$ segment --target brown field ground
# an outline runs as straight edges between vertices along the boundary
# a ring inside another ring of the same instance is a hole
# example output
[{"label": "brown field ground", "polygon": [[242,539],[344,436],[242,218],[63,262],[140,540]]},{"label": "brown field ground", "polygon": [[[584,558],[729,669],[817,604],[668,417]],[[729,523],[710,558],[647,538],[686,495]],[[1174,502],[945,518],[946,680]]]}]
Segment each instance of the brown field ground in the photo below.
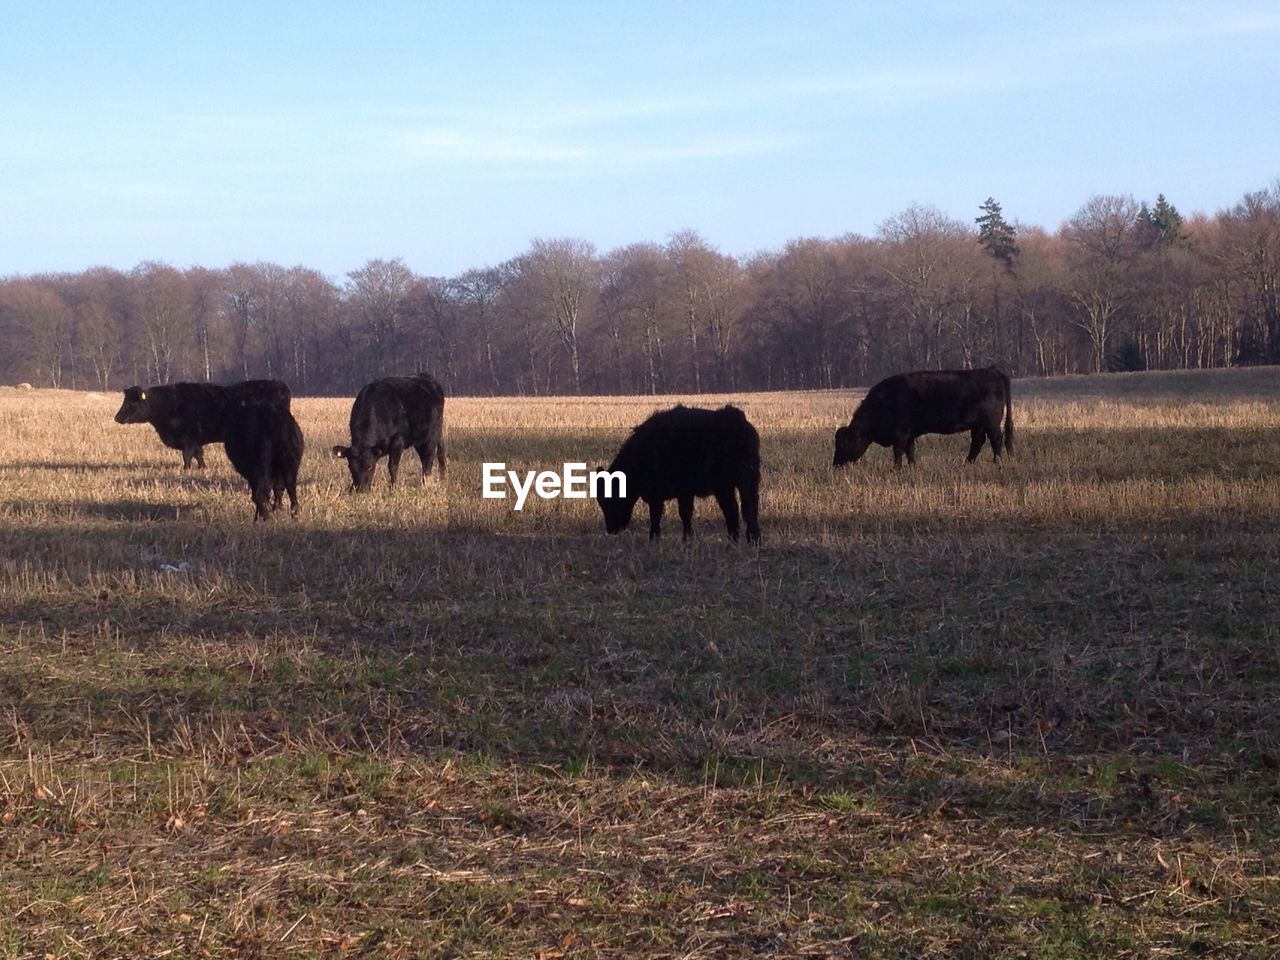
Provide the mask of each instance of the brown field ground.
[{"label": "brown field ground", "polygon": [[857,393],[745,395],[737,399],[762,432],[762,546],[730,545],[711,501],[699,502],[696,541],[682,545],[673,508],[657,545],[639,528],[608,538],[592,501],[532,502],[522,514],[480,496],[480,462],[500,459],[518,470],[607,461],[630,427],[667,401],[644,397],[449,401],[449,481],[422,486],[410,453],[398,488],[349,497],[344,465],[324,453],[343,437],[349,400],[301,399],[294,404],[308,440],[301,518],[254,525],[248,496],[217,447],[206,471],[186,473],[149,427],[115,426],[116,395],[0,390],[0,957],[1039,957],[1280,954],[1280,369],[1016,382],[1017,456],[965,466],[966,436],[922,439],[918,466],[896,473],[882,448],[840,475],[830,469],[833,431],[852,411]]}]

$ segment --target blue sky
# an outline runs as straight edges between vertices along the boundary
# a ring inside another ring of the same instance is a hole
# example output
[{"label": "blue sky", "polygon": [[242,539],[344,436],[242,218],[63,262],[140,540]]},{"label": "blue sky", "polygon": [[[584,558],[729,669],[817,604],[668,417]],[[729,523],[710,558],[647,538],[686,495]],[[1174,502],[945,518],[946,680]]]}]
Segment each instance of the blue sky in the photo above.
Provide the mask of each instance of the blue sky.
[{"label": "blue sky", "polygon": [[338,278],[371,258],[399,256],[421,274],[446,275],[513,257],[534,237],[582,236],[602,249],[694,228],[726,252],[747,254],[803,236],[874,232],[877,223],[917,201],[969,220],[989,194],[1015,219],[1054,228],[1094,193],[1166,194],[1184,213],[1213,212],[1280,177],[1280,5],[1273,3],[463,3],[76,3],[0,2],[0,275],[157,260],[217,267],[239,260],[308,264]]}]

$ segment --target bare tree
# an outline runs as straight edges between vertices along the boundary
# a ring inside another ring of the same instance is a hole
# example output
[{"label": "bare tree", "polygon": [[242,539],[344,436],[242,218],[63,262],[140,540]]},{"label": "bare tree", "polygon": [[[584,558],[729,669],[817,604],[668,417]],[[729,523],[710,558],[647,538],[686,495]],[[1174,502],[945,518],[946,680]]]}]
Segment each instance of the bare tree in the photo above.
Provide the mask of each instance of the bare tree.
[{"label": "bare tree", "polygon": [[224,273],[225,290],[222,299],[225,318],[232,335],[233,360],[237,375],[242,379],[250,378],[250,356],[258,353],[254,338],[254,325],[258,312],[256,302],[258,290],[258,278],[254,267],[246,263],[234,263]]},{"label": "bare tree", "polygon": [[478,332],[484,365],[487,390],[492,395],[496,395],[500,388],[496,363],[493,325],[495,308],[502,291],[503,273],[497,268],[471,269],[450,281],[452,297],[461,304],[469,320]]},{"label": "bare tree", "polygon": [[1064,224],[1061,233],[1069,245],[1067,291],[1076,307],[1075,323],[1088,336],[1091,348],[1089,369],[1094,373],[1106,369],[1109,343],[1131,293],[1131,279],[1140,207],[1131,196],[1095,195]]},{"label": "bare tree", "polygon": [[463,324],[463,310],[461,302],[454,297],[455,289],[446,281],[439,278],[419,278],[406,296],[404,306],[405,315],[414,330],[410,339],[415,345],[414,354],[422,359],[414,365],[420,369],[433,371],[443,380],[446,387],[451,391],[456,387],[458,380],[456,365],[459,341]]},{"label": "bare tree", "polygon": [[630,389],[625,373],[629,353],[638,347],[641,389],[651,394],[666,390],[667,375],[664,348],[663,319],[671,268],[662,248],[653,243],[638,243],[612,251],[603,259],[601,286],[601,316],[611,342],[616,390]]},{"label": "bare tree", "polygon": [[1243,363],[1280,362],[1280,180],[1269,189],[1250,193],[1222,218],[1223,230],[1218,255],[1221,264],[1228,274],[1239,280],[1241,289],[1240,304],[1242,319],[1238,359]]},{"label": "bare tree", "polygon": [[674,234],[668,239],[667,252],[683,295],[682,311],[689,348],[690,375],[691,387],[695,393],[703,389],[703,363],[699,337],[707,325],[709,306],[706,301],[708,289],[708,275],[712,272],[714,260],[720,255],[696,231],[685,229]]},{"label": "bare tree", "polygon": [[756,313],[771,329],[772,336],[767,340],[764,349],[779,355],[787,372],[787,385],[827,388],[835,385],[837,359],[846,352],[851,332],[846,325],[850,315],[851,278],[845,270],[840,245],[836,242],[811,238],[789,242],[780,255],[759,257],[753,265],[756,289]]},{"label": "bare tree", "polygon": [[736,376],[732,360],[740,320],[746,300],[746,277],[739,263],[732,257],[717,253],[707,259],[701,280],[703,286],[701,299],[703,303],[708,330],[713,348],[716,390],[729,390],[737,388]]},{"label": "bare tree", "polygon": [[1060,237],[1047,235],[1042,229],[1022,228],[1021,232],[1020,252],[1015,288],[1016,308],[1018,328],[1019,356],[1029,352],[1031,357],[1022,373],[1046,376],[1067,371],[1068,361],[1066,330],[1063,319],[1067,312],[1064,306],[1064,242]]},{"label": "bare tree", "polygon": [[533,241],[530,250],[521,261],[521,268],[534,284],[546,318],[566,352],[570,368],[571,389],[580,395],[582,385],[579,343],[580,328],[596,292],[597,265],[593,246],[586,241],[575,239],[539,240]]},{"label": "bare tree", "polygon": [[544,335],[548,332],[542,320],[543,306],[541,291],[536,271],[530,267],[527,254],[506,262],[498,268],[501,274],[500,293],[496,308],[501,323],[512,343],[518,346],[517,354],[519,359],[511,382],[516,393],[538,395],[542,392],[543,374],[541,368],[544,361]]},{"label": "bare tree", "polygon": [[347,298],[353,309],[367,330],[372,347],[375,370],[383,375],[403,373],[402,354],[402,338],[407,306],[406,299],[416,278],[400,258],[390,260],[371,260],[363,267],[348,274]]},{"label": "bare tree", "polygon": [[128,290],[126,278],[117,271],[106,268],[95,268],[71,279],[69,288],[76,332],[77,354],[91,372],[98,388],[109,389],[114,373],[122,361],[128,315]]},{"label": "bare tree", "polygon": [[943,365],[946,354],[943,332],[957,323],[956,312],[966,310],[973,283],[975,236],[966,224],[948,217],[933,207],[913,205],[879,225],[879,235],[888,248],[884,268],[900,294],[898,301],[905,322],[904,337],[906,353],[930,367]]},{"label": "bare tree", "polygon": [[315,383],[331,390],[335,387],[333,365],[325,359],[326,345],[334,336],[338,317],[338,290],[329,279],[317,271],[296,265],[287,272],[284,288],[284,322],[288,331],[288,347],[291,358],[292,376],[302,391],[310,391]]},{"label": "bare tree", "polygon": [[155,383],[168,383],[177,373],[180,377],[184,351],[195,325],[191,322],[193,305],[189,281],[183,273],[164,263],[146,262],[135,268],[131,275],[134,285],[136,309],[140,319],[147,351],[150,379]]},{"label": "bare tree", "polygon": [[54,276],[37,275],[6,285],[3,304],[15,330],[26,344],[22,352],[35,373],[33,378],[54,388],[61,387],[71,352],[72,311],[57,288]]}]

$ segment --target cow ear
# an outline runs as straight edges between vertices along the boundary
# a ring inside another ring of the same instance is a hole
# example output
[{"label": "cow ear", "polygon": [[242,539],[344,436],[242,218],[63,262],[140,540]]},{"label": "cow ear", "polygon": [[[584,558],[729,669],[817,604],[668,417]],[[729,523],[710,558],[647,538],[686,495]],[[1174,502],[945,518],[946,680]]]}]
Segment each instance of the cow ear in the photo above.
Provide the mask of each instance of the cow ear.
[{"label": "cow ear", "polygon": [[332,447],[332,453],[334,457],[342,459],[347,459],[350,449],[347,447],[336,445]]}]

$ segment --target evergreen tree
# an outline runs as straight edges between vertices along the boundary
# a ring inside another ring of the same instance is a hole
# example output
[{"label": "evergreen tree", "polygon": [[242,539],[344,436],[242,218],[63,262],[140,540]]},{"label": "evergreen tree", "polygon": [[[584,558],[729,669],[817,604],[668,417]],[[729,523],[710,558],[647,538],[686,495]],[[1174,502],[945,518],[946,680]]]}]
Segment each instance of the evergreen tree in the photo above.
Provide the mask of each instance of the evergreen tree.
[{"label": "evergreen tree", "polygon": [[1167,201],[1163,194],[1158,194],[1155,207],[1152,216],[1153,222],[1157,230],[1157,235],[1161,243],[1168,246],[1178,246],[1187,245],[1188,239],[1183,231],[1183,219],[1176,207]]},{"label": "evergreen tree", "polygon": [[1183,218],[1175,206],[1167,201],[1162,193],[1157,196],[1154,209],[1149,208],[1144,202],[1138,216],[1139,237],[1145,247],[1183,247],[1189,245],[1189,239],[1183,231]]},{"label": "evergreen tree", "polygon": [[978,240],[988,254],[1004,265],[1007,270],[1012,270],[1014,262],[1019,252],[1016,240],[1016,231],[1003,217],[1000,204],[991,196],[979,207],[984,213],[975,220],[979,228]]}]

